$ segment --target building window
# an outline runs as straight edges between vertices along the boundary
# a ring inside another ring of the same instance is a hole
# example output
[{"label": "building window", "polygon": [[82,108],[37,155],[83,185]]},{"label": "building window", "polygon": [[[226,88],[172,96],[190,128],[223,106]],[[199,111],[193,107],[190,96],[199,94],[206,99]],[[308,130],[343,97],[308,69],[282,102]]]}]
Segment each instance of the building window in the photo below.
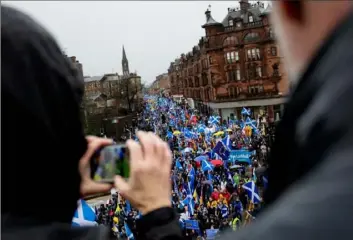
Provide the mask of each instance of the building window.
[{"label": "building window", "polygon": [[249,22],[252,23],[253,21],[253,16],[250,15],[249,18]]},{"label": "building window", "polygon": [[256,69],[256,76],[261,78],[262,76],[262,67],[261,66],[257,66]]},{"label": "building window", "polygon": [[256,52],[257,60],[260,60],[261,59],[260,55],[261,57],[260,53],[260,49],[258,48],[256,48]]},{"label": "building window", "polygon": [[251,49],[252,57],[253,60],[257,59],[256,58],[256,49]]},{"label": "building window", "polygon": [[260,49],[258,48],[254,48],[252,49],[248,49],[247,52],[248,61],[261,60],[261,58]]},{"label": "building window", "polygon": [[269,28],[269,34],[270,38],[274,38],[274,33],[272,28]]},{"label": "building window", "polygon": [[255,32],[250,32],[252,33],[248,33],[244,38],[244,43],[259,41],[261,39],[259,33]]},{"label": "building window", "polygon": [[234,36],[230,36],[232,37],[227,37],[223,42],[223,46],[233,46],[238,44],[238,39]]},{"label": "building window", "polygon": [[241,28],[242,24],[241,26],[241,22],[237,22],[236,25],[237,28]]},{"label": "building window", "polygon": [[251,56],[251,50],[249,49],[248,48],[247,53],[248,61],[250,61],[252,57]]},{"label": "building window", "polygon": [[230,87],[229,90],[229,96],[233,98],[237,96],[237,89],[234,87]]},{"label": "building window", "polygon": [[273,56],[277,56],[277,48],[275,47],[271,47],[271,55]]},{"label": "building window", "polygon": [[235,51],[235,60],[238,61],[239,61],[239,52],[237,51]]},{"label": "building window", "polygon": [[233,20],[231,18],[228,22],[229,27],[230,26],[233,26]]},{"label": "building window", "polygon": [[229,73],[227,74],[228,76],[228,80],[229,82],[234,81],[238,80],[237,79],[237,72],[233,70],[226,73]]},{"label": "building window", "polygon": [[256,76],[256,68],[255,66],[257,65],[253,64],[248,64],[247,69],[248,67],[247,71],[248,75],[248,79],[251,80],[255,78]]},{"label": "building window", "polygon": [[241,76],[240,69],[237,69],[236,72],[236,80],[239,81],[241,80]]},{"label": "building window", "polygon": [[231,52],[227,52],[225,55],[227,64],[228,63],[234,63],[235,61],[239,61],[239,55],[238,51],[233,51]]},{"label": "building window", "polygon": [[241,87],[237,87],[237,94],[243,93],[242,92],[242,88]]}]

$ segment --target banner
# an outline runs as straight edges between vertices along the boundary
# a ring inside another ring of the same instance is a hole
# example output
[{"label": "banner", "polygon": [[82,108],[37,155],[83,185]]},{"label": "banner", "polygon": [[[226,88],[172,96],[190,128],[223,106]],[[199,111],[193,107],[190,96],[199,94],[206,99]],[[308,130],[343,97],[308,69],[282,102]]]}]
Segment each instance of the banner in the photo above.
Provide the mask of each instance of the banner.
[{"label": "banner", "polygon": [[247,150],[233,150],[230,152],[229,161],[234,162],[241,162],[250,164],[250,156],[254,153]]},{"label": "banner", "polygon": [[218,231],[218,229],[206,229],[206,239],[209,240],[214,240]]},{"label": "banner", "polygon": [[195,230],[199,230],[199,226],[198,221],[194,220],[185,220],[185,228],[188,229]]}]

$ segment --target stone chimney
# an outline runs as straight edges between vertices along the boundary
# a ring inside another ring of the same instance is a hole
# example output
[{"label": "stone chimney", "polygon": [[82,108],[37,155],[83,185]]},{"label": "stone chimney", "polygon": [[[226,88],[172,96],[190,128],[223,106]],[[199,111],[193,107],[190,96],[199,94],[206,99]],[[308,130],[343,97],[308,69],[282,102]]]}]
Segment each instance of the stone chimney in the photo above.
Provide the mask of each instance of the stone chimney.
[{"label": "stone chimney", "polygon": [[250,7],[250,4],[248,0],[241,0],[239,1],[240,7],[240,9],[242,13],[247,12],[247,11]]},{"label": "stone chimney", "polygon": [[72,63],[76,63],[76,56],[71,56],[70,58]]}]

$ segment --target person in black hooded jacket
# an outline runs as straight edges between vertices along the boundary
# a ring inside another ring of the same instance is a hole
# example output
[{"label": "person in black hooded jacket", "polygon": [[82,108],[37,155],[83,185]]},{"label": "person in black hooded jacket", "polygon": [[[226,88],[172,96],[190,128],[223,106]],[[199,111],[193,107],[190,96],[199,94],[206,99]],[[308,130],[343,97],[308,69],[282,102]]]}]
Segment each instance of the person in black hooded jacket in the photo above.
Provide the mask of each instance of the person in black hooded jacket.
[{"label": "person in black hooded jacket", "polygon": [[[31,18],[17,10],[1,5],[1,56],[2,132],[2,166],[1,171],[2,185],[2,196],[1,217],[2,239],[110,239],[110,230],[102,227],[83,228],[71,228],[72,219],[77,206],[77,202],[82,196],[102,192],[108,192],[112,186],[95,182],[90,177],[89,161],[92,155],[101,147],[112,144],[112,140],[93,137],[85,137],[80,119],[80,106],[83,90],[83,81],[51,35]],[[152,198],[152,203],[142,198],[142,204],[135,200],[130,201],[138,206],[144,217],[138,222],[140,239],[153,239],[149,234],[150,230],[160,231],[159,225],[175,221],[175,216],[169,201]],[[136,169],[134,162],[141,166],[149,160],[166,162],[156,162],[161,171],[170,172],[171,156],[167,146],[158,137],[145,133],[138,133],[142,145],[127,143],[132,153],[140,154],[143,148],[154,150],[148,154],[138,155],[131,154],[131,169]],[[154,180],[154,185],[168,192],[169,178],[165,173],[165,179],[159,185],[160,177],[158,172],[152,180],[142,181],[148,183]],[[130,182],[131,189],[125,188],[121,178],[119,185],[127,196],[136,197],[136,186]],[[146,223],[152,224],[153,228],[148,227]],[[132,177],[132,181],[141,181]],[[157,167],[152,162],[150,166]]]}]

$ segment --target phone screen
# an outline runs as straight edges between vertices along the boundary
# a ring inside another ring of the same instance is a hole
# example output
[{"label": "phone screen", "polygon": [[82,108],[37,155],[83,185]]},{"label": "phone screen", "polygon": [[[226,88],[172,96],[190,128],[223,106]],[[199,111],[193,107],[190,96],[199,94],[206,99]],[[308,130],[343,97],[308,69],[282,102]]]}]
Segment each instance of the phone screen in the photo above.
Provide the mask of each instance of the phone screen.
[{"label": "phone screen", "polygon": [[108,182],[113,182],[115,175],[119,175],[124,178],[128,178],[130,170],[129,161],[129,157],[128,148],[124,145],[114,145],[108,146],[103,148],[100,152],[97,167],[93,178],[95,181]]}]

